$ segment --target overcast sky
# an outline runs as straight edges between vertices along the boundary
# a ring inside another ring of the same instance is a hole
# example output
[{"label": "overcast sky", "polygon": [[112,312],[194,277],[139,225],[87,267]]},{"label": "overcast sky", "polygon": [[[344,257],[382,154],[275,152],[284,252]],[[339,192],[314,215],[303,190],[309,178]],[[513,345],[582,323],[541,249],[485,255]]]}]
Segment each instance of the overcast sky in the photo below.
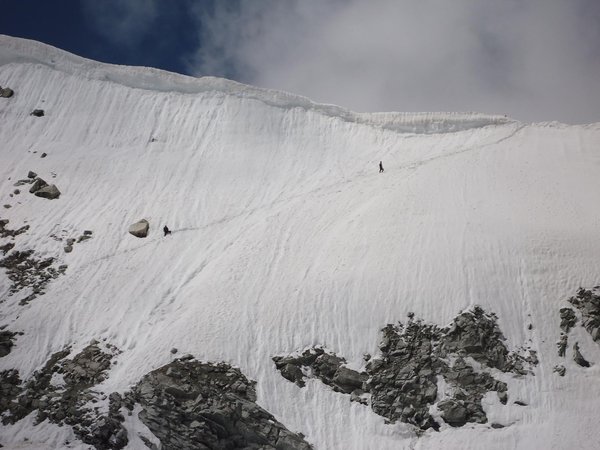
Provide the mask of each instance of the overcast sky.
[{"label": "overcast sky", "polygon": [[333,103],[359,111],[476,111],[505,114],[526,121],[558,120],[569,123],[600,122],[600,0],[179,0],[64,0],[60,2],[4,0],[0,32],[41,40],[91,58],[123,64],[149,65],[189,74],[223,76],[255,85],[298,93],[320,102]]}]

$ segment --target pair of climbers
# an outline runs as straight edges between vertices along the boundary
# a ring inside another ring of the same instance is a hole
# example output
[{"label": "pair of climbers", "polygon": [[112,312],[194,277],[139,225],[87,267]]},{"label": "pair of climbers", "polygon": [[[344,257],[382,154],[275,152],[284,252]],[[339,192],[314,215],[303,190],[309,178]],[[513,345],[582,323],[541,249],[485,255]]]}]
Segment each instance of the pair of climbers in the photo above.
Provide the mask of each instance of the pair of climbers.
[{"label": "pair of climbers", "polygon": [[172,234],[171,230],[169,230],[169,229],[166,225],[163,227],[164,237],[166,237],[168,235]]}]

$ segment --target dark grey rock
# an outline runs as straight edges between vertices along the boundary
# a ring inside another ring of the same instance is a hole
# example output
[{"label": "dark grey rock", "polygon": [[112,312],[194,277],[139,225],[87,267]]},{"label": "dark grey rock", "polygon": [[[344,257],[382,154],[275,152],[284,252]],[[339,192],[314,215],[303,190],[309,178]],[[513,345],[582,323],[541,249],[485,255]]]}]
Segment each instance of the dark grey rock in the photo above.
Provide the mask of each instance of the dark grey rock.
[{"label": "dark grey rock", "polygon": [[573,309],[564,307],[560,309],[560,318],[561,320],[560,327],[565,333],[569,333],[569,332],[575,325],[577,321],[577,318]]},{"label": "dark grey rock", "polygon": [[342,366],[337,369],[333,377],[332,382],[335,386],[339,388],[343,392],[350,393],[357,389],[361,389],[364,383],[368,377],[365,373],[360,373],[354,370]]},{"label": "dark grey rock", "polygon": [[557,365],[553,367],[553,372],[557,373],[560,376],[564,376],[566,372],[566,368],[562,365]]},{"label": "dark grey rock", "polygon": [[[383,328],[379,347],[381,354],[368,360],[365,373],[354,371],[344,366],[346,360],[319,347],[307,350],[300,354],[273,357],[276,367],[284,377],[302,387],[307,373],[340,392],[349,393],[351,400],[370,405],[374,412],[384,417],[391,423],[400,421],[411,424],[422,430],[439,429],[439,425],[430,413],[431,406],[437,405],[443,419],[452,426],[461,426],[467,423],[487,423],[487,418],[481,402],[487,392],[496,392],[501,403],[506,404],[508,400],[507,385],[493,377],[489,372],[477,370],[466,361],[465,356],[470,356],[484,366],[524,376],[538,363],[536,353],[528,350],[528,355],[508,351],[494,314],[488,314],[478,306],[456,317],[450,326],[442,328],[412,318],[405,324],[389,324]],[[437,378],[442,376],[449,389],[450,398],[438,402]]]},{"label": "dark grey rock", "polygon": [[35,179],[37,177],[37,173],[33,172],[34,171],[29,171],[27,177],[30,179]]},{"label": "dark grey rock", "polygon": [[45,115],[44,110],[40,109],[35,109],[29,114],[36,117],[43,117]]},{"label": "dark grey rock", "polygon": [[10,88],[7,87],[5,88],[0,87],[0,97],[3,98],[9,98],[13,96],[14,95],[14,91]]},{"label": "dark grey rock", "polygon": [[579,345],[577,341],[573,347],[573,358],[576,363],[580,366],[583,367],[590,367],[590,363],[583,357],[579,349]]},{"label": "dark grey rock", "polygon": [[14,333],[7,330],[2,330],[4,331],[0,331],[0,358],[6,356],[10,353],[13,346],[13,342],[17,333]]},{"label": "dark grey rock", "polygon": [[47,153],[43,152],[40,156],[41,158],[45,158],[47,155]]},{"label": "dark grey rock", "polygon": [[563,357],[565,356],[568,343],[568,335],[563,333],[560,338],[558,342],[556,343],[558,350],[558,356]]},{"label": "dark grey rock", "polygon": [[468,412],[464,405],[461,402],[451,399],[441,401],[437,405],[438,409],[442,412],[442,417],[450,426],[457,427],[464,426],[467,422]]},{"label": "dark grey rock", "polygon": [[34,193],[35,196],[47,199],[57,199],[60,197],[61,193],[58,189],[53,183],[52,185],[46,186],[41,188]]},{"label": "dark grey rock", "polygon": [[[9,289],[9,296],[17,293],[26,288],[30,289],[32,293],[26,297],[20,300],[19,304],[25,304],[43,294],[43,290],[50,281],[63,274],[66,268],[55,267],[54,262],[54,258],[37,258],[32,249],[24,251],[14,251],[2,259],[0,259],[0,267],[6,269],[6,274],[11,283]],[[0,236],[11,235],[16,235],[27,230],[30,226],[25,226],[18,230],[7,230],[6,228],[0,229]]]},{"label": "dark grey rock", "polygon": [[255,449],[308,450],[312,448],[300,435],[290,432],[270,414],[255,403],[254,383],[250,381],[238,370],[224,363],[214,364],[179,359],[146,375],[132,390],[133,399],[141,405],[140,419],[160,441],[162,449],[179,449],[183,450],[202,449],[222,450],[240,448]]},{"label": "dark grey rock", "polygon": [[49,185],[41,178],[36,178],[33,182],[32,186],[30,187],[29,192],[34,194],[39,190]]},{"label": "dark grey rock", "polygon": [[582,325],[591,336],[594,341],[598,341],[600,338],[600,287],[597,286],[591,290],[587,290],[582,288],[579,289],[576,296],[569,299],[569,302],[578,309],[582,317]]}]

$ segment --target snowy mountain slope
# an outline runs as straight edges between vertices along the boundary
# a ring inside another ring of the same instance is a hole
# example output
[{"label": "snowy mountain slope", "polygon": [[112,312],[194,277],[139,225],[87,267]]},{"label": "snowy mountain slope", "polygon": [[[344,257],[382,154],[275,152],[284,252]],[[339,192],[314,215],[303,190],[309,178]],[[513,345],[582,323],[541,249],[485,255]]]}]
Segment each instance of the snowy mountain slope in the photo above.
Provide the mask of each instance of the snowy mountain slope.
[{"label": "snowy mountain slope", "polygon": [[[1,211],[13,227],[30,224],[30,231],[13,239],[18,246],[69,265],[66,273],[49,284],[44,294],[22,307],[19,295],[8,296],[10,281],[0,272],[0,324],[21,332],[11,353],[0,359],[0,370],[16,368],[25,380],[44,364],[50,354],[72,344],[74,355],[93,339],[106,340],[122,350],[101,389],[124,392],[142,376],[175,358],[169,350],[174,347],[201,360],[229,362],[257,383],[258,403],[293,431],[302,432],[316,449],[455,448],[594,448],[599,436],[594,417],[598,406],[600,349],[584,331],[577,336],[584,356],[595,364],[587,370],[557,356],[555,343],[560,334],[558,310],[578,287],[600,284],[600,214],[596,203],[600,192],[600,129],[596,126],[525,125],[502,117],[469,114],[356,114],[331,106],[316,105],[302,98],[216,79],[193,79],[152,69],[117,67],[91,62],[37,43],[2,36],[0,40],[0,85],[14,88],[15,97],[0,100],[0,196],[12,208]],[[427,321],[445,325],[461,310],[476,304],[496,313],[509,346],[530,345],[540,356],[534,376],[517,378],[503,373],[511,398],[526,401],[527,407],[487,400],[488,417],[510,426],[495,430],[486,425],[448,426],[420,437],[406,424],[385,425],[383,417],[314,381],[302,389],[279,376],[270,357],[320,344],[346,357],[352,368],[364,366],[363,353],[377,354],[378,330],[413,313]],[[71,431],[45,423],[38,429],[29,418],[1,429],[0,442],[6,446],[61,446]],[[51,201],[23,192],[10,198],[14,182],[31,170],[59,187],[62,197]],[[63,244],[50,236],[76,237],[88,228],[94,237],[64,254]],[[150,222],[150,236],[139,240],[126,232],[130,224],[144,217]],[[558,362],[568,367],[565,378],[551,372]],[[165,239],[160,230],[165,223],[174,231]],[[29,116],[35,108],[45,109],[45,117]],[[387,171],[376,173],[381,159]]]}]

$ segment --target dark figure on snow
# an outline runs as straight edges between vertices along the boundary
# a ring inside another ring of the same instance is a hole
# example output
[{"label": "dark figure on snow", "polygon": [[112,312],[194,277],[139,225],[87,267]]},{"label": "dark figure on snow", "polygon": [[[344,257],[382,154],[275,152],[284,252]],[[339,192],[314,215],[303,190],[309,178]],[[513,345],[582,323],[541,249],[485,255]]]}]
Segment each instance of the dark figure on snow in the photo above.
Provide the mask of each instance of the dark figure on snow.
[{"label": "dark figure on snow", "polygon": [[379,173],[385,172],[384,171],[384,167],[383,169],[382,161],[380,161],[379,166]]},{"label": "dark figure on snow", "polygon": [[169,230],[169,228],[165,225],[163,229],[164,235],[165,236],[169,235],[170,233],[171,235],[171,230]]}]

